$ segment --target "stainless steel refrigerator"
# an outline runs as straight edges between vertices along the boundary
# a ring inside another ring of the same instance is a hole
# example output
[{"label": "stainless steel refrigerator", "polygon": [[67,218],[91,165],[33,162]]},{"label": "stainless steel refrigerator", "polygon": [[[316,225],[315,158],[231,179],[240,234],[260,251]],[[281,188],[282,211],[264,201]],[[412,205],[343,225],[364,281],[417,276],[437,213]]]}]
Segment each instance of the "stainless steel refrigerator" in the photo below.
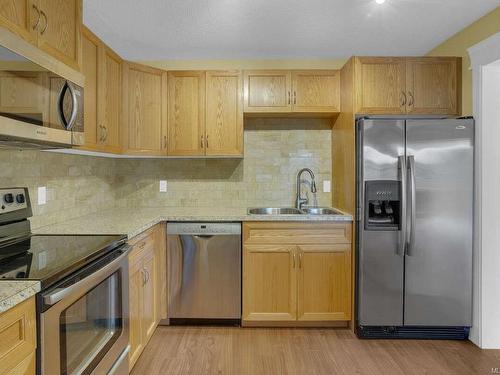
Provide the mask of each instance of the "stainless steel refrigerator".
[{"label": "stainless steel refrigerator", "polygon": [[357,236],[356,240],[357,260],[357,332],[360,337],[445,338],[467,338],[472,318],[473,179],[474,119],[361,118],[356,123],[357,161]]}]

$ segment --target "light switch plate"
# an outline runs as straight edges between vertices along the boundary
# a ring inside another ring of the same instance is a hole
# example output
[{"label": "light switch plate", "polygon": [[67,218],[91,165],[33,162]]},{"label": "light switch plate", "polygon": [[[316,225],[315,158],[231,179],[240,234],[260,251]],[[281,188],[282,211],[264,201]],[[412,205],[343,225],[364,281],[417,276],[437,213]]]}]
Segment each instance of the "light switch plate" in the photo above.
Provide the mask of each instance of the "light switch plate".
[{"label": "light switch plate", "polygon": [[324,180],[323,183],[323,191],[324,193],[328,193],[331,192],[331,184],[330,180]]},{"label": "light switch plate", "polygon": [[44,186],[40,187],[38,187],[38,195],[37,193],[38,199],[38,205],[45,205],[47,201],[47,194],[46,187]]},{"label": "light switch plate", "polygon": [[159,189],[160,192],[167,192],[167,181],[165,180],[160,180]]}]

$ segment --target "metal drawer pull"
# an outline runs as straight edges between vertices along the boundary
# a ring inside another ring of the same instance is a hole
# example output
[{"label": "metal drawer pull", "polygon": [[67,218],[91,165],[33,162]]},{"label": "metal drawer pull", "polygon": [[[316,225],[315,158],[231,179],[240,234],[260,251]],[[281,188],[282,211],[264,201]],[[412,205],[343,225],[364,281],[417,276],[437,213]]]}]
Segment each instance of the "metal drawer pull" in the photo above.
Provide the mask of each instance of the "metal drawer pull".
[{"label": "metal drawer pull", "polygon": [[293,256],[293,268],[296,268],[296,255],[294,251]]},{"label": "metal drawer pull", "polygon": [[302,252],[300,252],[299,255],[299,268],[302,268]]},{"label": "metal drawer pull", "polygon": [[288,93],[288,104],[291,104],[291,94],[289,90]]}]

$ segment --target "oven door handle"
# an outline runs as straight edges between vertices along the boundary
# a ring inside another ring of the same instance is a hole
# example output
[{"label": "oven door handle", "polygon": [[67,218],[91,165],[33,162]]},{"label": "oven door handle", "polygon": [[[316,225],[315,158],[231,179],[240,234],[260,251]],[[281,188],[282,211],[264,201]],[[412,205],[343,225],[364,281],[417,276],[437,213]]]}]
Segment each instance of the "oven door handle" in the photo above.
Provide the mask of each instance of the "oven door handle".
[{"label": "oven door handle", "polygon": [[126,259],[131,248],[130,246],[126,245],[121,255],[105,266],[74,284],[65,288],[57,289],[54,292],[44,296],[43,301],[45,305],[51,306],[72,294],[83,289],[87,290],[91,288],[107,276],[110,275],[121,267],[122,263]]}]

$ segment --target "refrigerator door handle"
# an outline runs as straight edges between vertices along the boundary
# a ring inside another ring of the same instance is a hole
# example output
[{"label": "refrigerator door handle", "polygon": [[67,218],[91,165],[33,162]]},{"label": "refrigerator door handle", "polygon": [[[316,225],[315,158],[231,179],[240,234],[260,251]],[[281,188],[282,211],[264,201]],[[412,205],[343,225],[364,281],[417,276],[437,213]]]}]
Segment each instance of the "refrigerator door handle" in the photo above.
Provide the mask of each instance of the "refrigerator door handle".
[{"label": "refrigerator door handle", "polygon": [[416,220],[416,195],[415,172],[415,163],[414,156],[412,155],[408,157],[408,167],[410,182],[409,190],[410,192],[410,220],[407,250],[407,256],[414,256]]},{"label": "refrigerator door handle", "polygon": [[399,243],[396,252],[397,255],[405,255],[406,243],[407,221],[407,173],[406,158],[403,154],[397,158],[398,160],[401,182],[401,210],[400,214],[401,220],[399,239]]}]

